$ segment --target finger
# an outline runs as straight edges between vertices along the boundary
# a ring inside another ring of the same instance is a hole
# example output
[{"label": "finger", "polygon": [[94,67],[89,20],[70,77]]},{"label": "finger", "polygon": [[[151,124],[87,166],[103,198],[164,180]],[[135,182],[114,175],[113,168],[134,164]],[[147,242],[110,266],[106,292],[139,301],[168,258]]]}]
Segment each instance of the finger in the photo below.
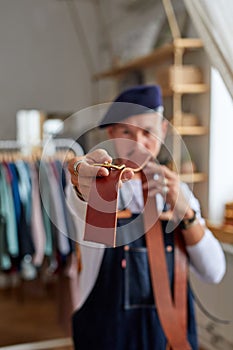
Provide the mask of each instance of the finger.
[{"label": "finger", "polygon": [[161,187],[164,186],[168,186],[169,182],[168,178],[164,177],[164,175],[161,171],[160,169],[156,171],[156,172],[149,170],[146,172],[145,173],[147,181],[148,182],[153,186]]},{"label": "finger", "polygon": [[130,180],[134,177],[134,173],[133,170],[128,169],[126,168],[123,173],[121,179],[122,182],[126,182]]},{"label": "finger", "polygon": [[174,220],[174,215],[173,211],[169,210],[165,212],[163,212],[161,213],[159,218],[161,219],[159,220],[169,221]]},{"label": "finger", "polygon": [[147,179],[148,180],[153,179],[153,180],[161,183],[162,185],[164,177],[164,172],[161,165],[159,165],[155,163],[150,162],[146,168],[144,169],[143,170]]},{"label": "finger", "polygon": [[67,165],[68,170],[72,176],[74,172],[74,165],[77,161],[81,161],[84,157],[75,157],[73,158],[72,159],[68,161],[68,167]]},{"label": "finger", "polygon": [[112,157],[108,154],[106,150],[102,149],[98,149],[86,155],[86,160],[89,165],[93,168],[87,167],[81,175],[86,176],[92,177],[96,176],[100,177],[109,175],[109,171],[106,167],[96,166],[92,166],[95,164],[103,164],[107,162],[108,163],[112,163]]},{"label": "finger", "polygon": [[177,178],[177,174],[173,171],[168,168],[169,167],[162,165],[164,166],[161,166],[163,174],[164,174],[164,178],[165,177],[168,179],[172,180],[176,180]]},{"label": "finger", "polygon": [[153,196],[159,193],[164,197],[166,197],[168,194],[170,190],[169,180],[168,180],[165,178],[159,178],[157,177],[154,179],[155,178],[147,180],[143,185],[143,189],[148,191],[148,195],[151,196]]},{"label": "finger", "polygon": [[87,162],[88,160],[90,164],[93,163],[102,163],[107,162],[111,163],[112,161],[112,157],[108,154],[106,150],[102,149],[98,149],[94,151],[87,154],[86,156]]},{"label": "finger", "polygon": [[143,184],[143,190],[144,190],[148,191],[148,195],[151,196],[153,196],[159,193],[163,194],[162,193],[162,185],[160,183],[156,182],[152,179],[150,180],[149,180],[144,183]]},{"label": "finger", "polygon": [[78,166],[78,177],[89,178],[107,176],[109,175],[109,170],[103,166],[95,166],[93,162],[89,163],[89,159],[87,158],[84,159]]},{"label": "finger", "polygon": [[152,174],[157,173],[159,175],[161,175],[163,173],[162,166],[158,164],[154,161],[149,161],[146,166],[143,170],[144,172],[149,174],[150,173],[154,173]]}]

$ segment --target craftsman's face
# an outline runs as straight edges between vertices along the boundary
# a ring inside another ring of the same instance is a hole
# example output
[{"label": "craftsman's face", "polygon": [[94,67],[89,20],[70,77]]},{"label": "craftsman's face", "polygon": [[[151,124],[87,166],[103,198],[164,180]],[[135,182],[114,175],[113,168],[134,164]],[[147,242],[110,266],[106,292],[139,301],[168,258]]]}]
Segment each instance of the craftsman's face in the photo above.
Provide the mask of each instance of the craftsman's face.
[{"label": "craftsman's face", "polygon": [[156,158],[160,150],[162,144],[165,138],[167,130],[167,121],[163,120],[162,116],[157,113],[148,113],[129,117],[118,124],[108,127],[108,134],[111,139],[114,139],[115,146],[118,156],[122,158],[130,159],[130,155],[136,151],[141,148],[145,149],[150,152],[153,157]]}]

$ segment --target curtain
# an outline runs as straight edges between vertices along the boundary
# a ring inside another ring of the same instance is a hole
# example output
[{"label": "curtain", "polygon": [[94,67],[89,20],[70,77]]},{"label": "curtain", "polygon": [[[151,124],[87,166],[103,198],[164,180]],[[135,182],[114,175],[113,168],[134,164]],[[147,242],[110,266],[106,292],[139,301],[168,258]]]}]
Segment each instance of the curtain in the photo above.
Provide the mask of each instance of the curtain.
[{"label": "curtain", "polygon": [[209,56],[211,64],[220,72],[221,76],[231,95],[233,98],[233,47],[232,43],[233,23],[233,0],[184,0],[185,5],[199,35],[203,40],[206,51]]}]

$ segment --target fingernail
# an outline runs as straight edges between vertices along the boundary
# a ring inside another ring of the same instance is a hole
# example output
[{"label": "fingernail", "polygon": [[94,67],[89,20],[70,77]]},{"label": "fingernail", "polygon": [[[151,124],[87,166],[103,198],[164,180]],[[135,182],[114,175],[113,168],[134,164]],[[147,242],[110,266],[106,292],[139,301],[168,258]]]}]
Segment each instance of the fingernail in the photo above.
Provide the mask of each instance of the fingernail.
[{"label": "fingernail", "polygon": [[109,173],[108,169],[104,168],[101,168],[98,173],[98,176],[108,176],[109,174]]}]

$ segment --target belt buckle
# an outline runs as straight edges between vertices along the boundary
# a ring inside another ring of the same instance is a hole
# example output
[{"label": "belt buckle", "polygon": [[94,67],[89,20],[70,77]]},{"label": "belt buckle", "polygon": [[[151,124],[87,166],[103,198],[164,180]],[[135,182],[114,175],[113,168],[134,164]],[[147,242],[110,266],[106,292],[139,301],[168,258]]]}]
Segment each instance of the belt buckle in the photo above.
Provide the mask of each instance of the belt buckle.
[{"label": "belt buckle", "polygon": [[125,168],[126,166],[125,164],[119,165],[113,164],[109,162],[105,162],[103,163],[95,163],[92,165],[97,166],[104,167],[110,169],[121,170]]}]

